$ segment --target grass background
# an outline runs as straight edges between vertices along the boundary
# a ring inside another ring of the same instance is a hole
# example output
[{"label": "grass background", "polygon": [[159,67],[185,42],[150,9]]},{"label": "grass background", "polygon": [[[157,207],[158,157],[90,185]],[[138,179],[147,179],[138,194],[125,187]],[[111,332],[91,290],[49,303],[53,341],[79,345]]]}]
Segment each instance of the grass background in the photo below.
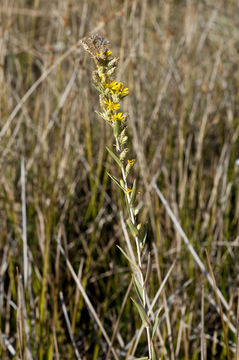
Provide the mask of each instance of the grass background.
[{"label": "grass background", "polygon": [[[152,187],[153,182],[157,183],[194,247],[206,266],[206,248],[219,287],[236,315],[238,310],[239,201],[238,184],[239,168],[234,165],[239,153],[239,107],[238,102],[239,56],[238,3],[234,1],[215,1],[101,0],[48,1],[44,0],[2,0],[0,6],[0,169],[0,355],[1,359],[45,359],[74,359],[76,355],[70,334],[74,337],[81,359],[112,359],[112,355],[67,266],[56,240],[60,241],[71,264],[77,274],[110,338],[115,330],[114,348],[120,359],[131,359],[136,331],[142,323],[127,293],[131,271],[115,244],[126,247],[119,214],[124,207],[122,197],[107,175],[108,168],[117,177],[119,169],[110,161],[104,146],[112,147],[112,131],[93,112],[99,108],[98,95],[91,83],[92,61],[77,44],[83,36],[96,31],[110,40],[113,53],[120,57],[118,79],[125,82],[131,91],[124,103],[124,108],[129,114],[130,151],[137,160],[134,170],[140,191],[139,200],[143,207],[139,217],[149,225],[148,247],[151,251],[153,267],[149,292],[152,299],[175,258],[177,262],[157,306],[163,305],[170,296],[175,295],[171,304],[162,310],[160,328],[161,337],[155,343],[160,359],[227,359],[225,342],[229,341],[231,358],[235,358],[237,336],[226,326],[226,336],[223,332],[221,319],[212,301],[216,302],[216,297],[176,231]],[[135,355],[142,356],[147,353],[145,340],[143,335]],[[71,333],[67,327],[59,292],[62,292],[70,323]],[[24,285],[24,273],[28,265],[28,283]],[[118,316],[122,312],[121,318],[116,328]],[[28,246],[24,256],[26,238]],[[201,332],[204,336],[203,352]],[[163,317],[168,311],[167,322]],[[124,305],[125,293],[128,298]]]}]

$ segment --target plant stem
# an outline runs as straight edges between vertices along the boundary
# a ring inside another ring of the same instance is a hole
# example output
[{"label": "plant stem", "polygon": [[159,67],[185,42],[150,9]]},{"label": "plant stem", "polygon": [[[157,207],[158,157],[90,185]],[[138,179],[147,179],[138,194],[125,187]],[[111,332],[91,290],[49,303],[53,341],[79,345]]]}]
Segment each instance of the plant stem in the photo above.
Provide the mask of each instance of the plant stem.
[{"label": "plant stem", "polygon": [[[134,236],[137,250],[138,264],[140,269],[140,273],[138,275],[143,291],[143,304],[146,312],[148,316],[148,314],[146,302],[146,288],[144,283],[144,279],[142,269],[141,253],[140,251],[139,240],[138,236]],[[134,225],[136,225],[136,221],[133,208],[130,204],[130,197],[129,193],[126,193],[126,200],[127,204],[129,207],[130,217],[133,224]],[[146,326],[147,340],[148,346],[149,360],[153,359],[152,358],[151,339],[150,334],[150,330],[149,326]],[[126,174],[124,166],[121,167],[122,176],[125,188],[128,189]],[[120,155],[121,151],[121,149],[118,138],[119,137],[115,136],[116,148],[118,154]]]}]

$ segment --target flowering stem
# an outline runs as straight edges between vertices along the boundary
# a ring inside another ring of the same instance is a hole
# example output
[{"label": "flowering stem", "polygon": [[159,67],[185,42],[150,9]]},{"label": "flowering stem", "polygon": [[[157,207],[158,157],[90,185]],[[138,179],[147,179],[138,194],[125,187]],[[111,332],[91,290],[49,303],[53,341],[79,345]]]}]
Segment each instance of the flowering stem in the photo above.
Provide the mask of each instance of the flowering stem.
[{"label": "flowering stem", "polygon": [[93,79],[95,87],[101,93],[99,98],[102,111],[96,113],[102,118],[112,127],[114,135],[117,155],[107,147],[107,150],[111,156],[121,169],[122,177],[120,181],[113,176],[109,175],[125,194],[125,199],[130,218],[128,224],[135,241],[137,252],[137,265],[135,264],[137,271],[137,275],[133,277],[135,283],[138,302],[134,301],[144,324],[147,333],[148,353],[148,359],[152,360],[153,352],[152,341],[150,331],[151,324],[149,319],[147,307],[146,282],[142,271],[141,246],[144,246],[145,236],[141,244],[139,236],[139,231],[140,227],[137,223],[135,207],[133,205],[136,195],[136,185],[134,181],[133,189],[128,188],[127,177],[133,165],[135,160],[129,158],[126,166],[125,160],[128,149],[126,146],[128,138],[126,134],[126,124],[127,114],[120,113],[120,100],[129,94],[129,90],[124,83],[118,82],[111,77],[117,68],[118,58],[112,57],[112,53],[108,46],[108,42],[101,37],[94,35],[80,41],[85,50],[89,52],[93,58],[98,70],[93,72]]}]

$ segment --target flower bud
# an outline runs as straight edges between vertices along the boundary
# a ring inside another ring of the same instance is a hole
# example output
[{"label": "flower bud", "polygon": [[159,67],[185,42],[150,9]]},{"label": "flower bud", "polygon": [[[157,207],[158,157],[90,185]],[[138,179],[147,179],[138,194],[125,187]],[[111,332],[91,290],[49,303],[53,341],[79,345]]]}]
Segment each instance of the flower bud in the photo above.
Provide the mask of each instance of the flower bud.
[{"label": "flower bud", "polygon": [[126,130],[128,128],[124,127],[124,128],[121,132],[119,136],[119,141],[122,146],[123,144],[123,142],[122,142],[124,138],[128,136],[125,136]]},{"label": "flower bud", "polygon": [[120,156],[120,160],[123,161],[124,161],[125,157],[126,157],[127,153],[129,150],[130,149],[126,148],[121,152]]},{"label": "flower bud", "polygon": [[105,109],[104,102],[106,99],[106,97],[102,94],[100,94],[99,97],[99,101],[101,108]]},{"label": "flower bud", "polygon": [[114,73],[117,67],[115,66],[111,68],[111,69],[107,71],[107,75],[110,76],[112,76]]},{"label": "flower bud", "polygon": [[115,137],[118,137],[120,129],[120,125],[118,121],[114,121],[113,124],[113,132]]},{"label": "flower bud", "polygon": [[119,60],[119,58],[115,58],[117,57],[113,58],[108,64],[108,68],[109,67],[117,66],[117,64]]},{"label": "flower bud", "polygon": [[121,141],[121,145],[125,145],[123,144],[127,143],[128,137],[127,136],[123,137],[123,139]]},{"label": "flower bud", "polygon": [[100,76],[99,76],[97,71],[93,71],[92,76],[92,78],[95,83],[100,83],[101,79],[100,80]]}]

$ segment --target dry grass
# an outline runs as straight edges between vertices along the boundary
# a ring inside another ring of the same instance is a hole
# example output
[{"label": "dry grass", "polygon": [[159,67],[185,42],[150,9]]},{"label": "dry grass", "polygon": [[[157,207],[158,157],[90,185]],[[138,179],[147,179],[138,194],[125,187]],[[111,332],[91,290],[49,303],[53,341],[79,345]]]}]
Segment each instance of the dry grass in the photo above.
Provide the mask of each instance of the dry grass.
[{"label": "dry grass", "polygon": [[[2,0],[0,6],[0,165],[1,169],[0,204],[0,359],[128,359],[146,354],[147,348],[144,333],[138,343],[137,336],[141,322],[129,298],[130,269],[115,245],[125,246],[125,229],[120,217],[123,199],[107,175],[108,168],[117,175],[118,169],[110,160],[104,146],[112,143],[111,132],[94,112],[98,105],[97,95],[89,80],[93,66],[78,45],[80,39],[91,32],[98,32],[110,40],[113,53],[120,57],[119,79],[126,82],[131,92],[124,103],[124,109],[129,112],[132,151],[138,159],[135,171],[141,191],[142,221],[148,221],[149,241],[153,263],[150,293],[152,300],[175,259],[176,263],[154,309],[162,307],[155,345],[160,359],[239,359],[237,325],[231,314],[224,308],[182,240],[177,227],[172,222],[152,185],[156,183],[204,265],[214,273],[216,284],[229,304],[231,312],[238,316],[239,195],[238,191],[239,169],[234,163],[239,156],[238,55],[238,4],[233,1],[174,1],[138,0],[112,1]],[[208,265],[205,250],[210,254]],[[113,339],[111,350],[108,344]]]}]

